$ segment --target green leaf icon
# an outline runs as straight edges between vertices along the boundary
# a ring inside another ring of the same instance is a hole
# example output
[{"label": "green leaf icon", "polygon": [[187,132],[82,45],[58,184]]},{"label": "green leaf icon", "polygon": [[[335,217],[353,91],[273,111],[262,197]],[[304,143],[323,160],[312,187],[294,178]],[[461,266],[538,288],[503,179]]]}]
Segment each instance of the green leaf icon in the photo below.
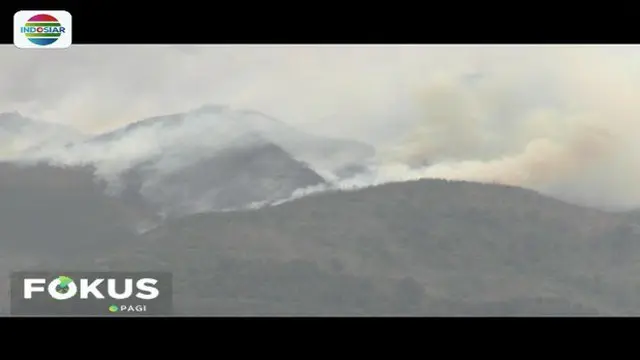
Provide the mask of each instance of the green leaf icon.
[{"label": "green leaf icon", "polygon": [[117,312],[119,308],[117,307],[119,306],[114,305],[110,305],[112,306],[109,306],[108,310],[111,312]]},{"label": "green leaf icon", "polygon": [[66,288],[67,287],[69,283],[73,282],[74,281],[70,278],[66,276],[59,276],[58,279],[60,281],[60,285],[58,285],[62,288]]}]

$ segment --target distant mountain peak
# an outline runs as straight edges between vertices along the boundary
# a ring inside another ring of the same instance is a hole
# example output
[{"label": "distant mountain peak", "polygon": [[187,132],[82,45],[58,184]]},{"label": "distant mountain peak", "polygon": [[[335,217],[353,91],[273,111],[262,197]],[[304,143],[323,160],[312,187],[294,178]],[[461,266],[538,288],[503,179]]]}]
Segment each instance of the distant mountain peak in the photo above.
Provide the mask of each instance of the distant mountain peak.
[{"label": "distant mountain peak", "polygon": [[0,120],[4,120],[5,118],[14,117],[23,117],[21,113],[17,111],[11,111],[9,112],[0,112]]},{"label": "distant mountain peak", "polygon": [[[96,136],[86,142],[90,144],[101,144],[130,139],[137,141],[152,141],[158,144],[158,151],[171,153],[192,150],[214,152],[231,145],[236,146],[246,140],[247,145],[259,140],[272,143],[281,147],[296,158],[312,165],[319,164],[324,169],[332,163],[339,168],[359,162],[365,158],[373,156],[374,150],[371,146],[354,141],[333,139],[308,134],[293,127],[288,124],[258,111],[247,109],[237,110],[225,105],[208,104],[186,112],[153,117],[132,123],[121,128]],[[149,155],[156,156],[157,152]]]},{"label": "distant mountain peak", "polygon": [[25,126],[34,123],[33,120],[23,116],[20,112],[15,111],[13,112],[6,112],[0,113],[0,129],[7,131],[16,131]]},{"label": "distant mountain peak", "polygon": [[17,111],[13,111],[9,112],[0,112],[0,128],[7,130],[22,130],[23,127],[30,126],[38,127],[40,129],[64,129],[69,132],[80,133],[76,130],[66,125],[62,124],[39,120],[36,120]]},{"label": "distant mountain peak", "polygon": [[39,121],[23,115],[18,111],[0,113],[0,154],[2,158],[7,159],[17,157],[28,157],[35,152],[48,147],[58,147],[66,143],[77,141],[83,137],[83,134],[75,129],[65,125],[43,121]]},{"label": "distant mountain peak", "polygon": [[136,196],[136,203],[151,202],[154,208],[169,208],[168,212],[184,214],[194,211],[239,208],[255,203],[276,201],[290,197],[295,191],[363,171],[362,166],[375,151],[368,145],[348,140],[339,140],[309,134],[263,113],[249,109],[237,110],[224,105],[208,104],[186,112],[147,118],[103,134],[51,147],[32,146],[28,157],[52,164],[74,166],[90,164],[96,168],[96,175],[107,184],[107,193],[116,196]]}]

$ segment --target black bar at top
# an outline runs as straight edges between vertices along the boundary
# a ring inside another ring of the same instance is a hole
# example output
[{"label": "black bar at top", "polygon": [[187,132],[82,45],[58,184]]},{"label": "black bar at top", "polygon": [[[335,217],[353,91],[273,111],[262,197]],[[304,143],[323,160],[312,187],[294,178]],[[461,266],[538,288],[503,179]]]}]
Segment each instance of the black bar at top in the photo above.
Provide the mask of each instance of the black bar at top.
[{"label": "black bar at top", "polygon": [[170,7],[162,7],[162,1],[152,6],[144,2],[110,3],[81,2],[53,7],[50,3],[28,5],[2,2],[0,6],[2,17],[1,43],[13,44],[13,14],[19,10],[67,10],[73,17],[73,44],[228,44],[273,43],[277,44],[298,43],[362,43],[366,44],[389,43],[498,43],[639,43],[640,36],[634,11],[616,11],[616,18],[606,18],[603,13],[598,22],[585,19],[586,4],[580,5],[582,13],[578,16],[569,5],[558,4],[541,15],[529,7],[509,12],[491,8],[488,3],[431,2],[339,3],[321,3],[303,2],[287,3],[232,1],[196,3],[192,4],[173,1]]}]

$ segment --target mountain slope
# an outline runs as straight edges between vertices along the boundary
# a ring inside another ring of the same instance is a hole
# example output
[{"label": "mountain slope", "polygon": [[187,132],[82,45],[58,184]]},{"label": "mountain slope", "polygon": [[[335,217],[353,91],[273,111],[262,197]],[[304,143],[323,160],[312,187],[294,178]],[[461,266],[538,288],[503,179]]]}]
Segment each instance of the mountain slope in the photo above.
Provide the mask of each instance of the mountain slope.
[{"label": "mountain slope", "polygon": [[385,185],[358,191],[315,195],[278,206],[254,211],[196,215],[167,223],[145,235],[137,248],[103,257],[103,265],[108,268],[158,268],[174,270],[179,311],[203,313],[390,314],[488,314],[509,315],[638,313],[640,305],[634,292],[640,285],[636,277],[640,247],[637,236],[627,232],[625,220],[612,214],[570,205],[523,189],[499,186],[429,180]]},{"label": "mountain slope", "polygon": [[292,159],[290,155],[274,144],[255,139],[250,145],[244,140],[242,146],[229,147],[190,165],[183,166],[180,160],[173,161],[174,165],[168,165],[173,159],[166,155],[154,161],[146,162],[126,172],[123,178],[125,188],[122,194],[123,199],[140,196],[147,200],[158,211],[173,217],[197,212],[212,211],[246,207],[252,204],[270,202],[289,197],[295,190],[324,183],[324,179],[310,169],[304,164]]},{"label": "mountain slope", "polygon": [[104,194],[103,186],[95,182],[92,168],[60,168],[44,165],[24,166],[8,163],[0,163],[0,252],[20,254],[39,257],[68,257],[73,258],[82,254],[98,254],[120,244],[129,242],[134,236],[135,222],[144,220],[146,214],[136,213],[114,199]]},{"label": "mountain slope", "polygon": [[320,184],[342,176],[348,176],[364,170],[363,166],[373,154],[373,147],[355,142],[331,139],[308,135],[266,115],[254,111],[232,110],[226,107],[209,106],[185,113],[149,118],[92,138],[62,147],[31,154],[33,159],[46,161],[55,165],[94,165],[97,169],[97,174],[109,184],[108,192],[139,208],[150,209],[168,216],[178,216],[201,211],[216,211],[231,208],[241,208],[261,203],[285,199],[291,196],[295,190]]},{"label": "mountain slope", "polygon": [[285,123],[259,112],[246,110],[235,110],[225,106],[209,105],[188,112],[155,117],[139,121],[107,133],[99,135],[87,141],[81,148],[104,147],[117,148],[145,138],[146,142],[137,141],[138,153],[128,155],[135,155],[136,161],[144,161],[168,151],[174,153],[181,151],[191,152],[195,149],[204,157],[227,147],[230,140],[236,147],[238,139],[256,136],[283,149],[297,160],[307,163],[315,171],[335,172],[342,168],[362,163],[373,156],[375,151],[371,146],[354,141],[326,138],[308,134],[294,128]]}]

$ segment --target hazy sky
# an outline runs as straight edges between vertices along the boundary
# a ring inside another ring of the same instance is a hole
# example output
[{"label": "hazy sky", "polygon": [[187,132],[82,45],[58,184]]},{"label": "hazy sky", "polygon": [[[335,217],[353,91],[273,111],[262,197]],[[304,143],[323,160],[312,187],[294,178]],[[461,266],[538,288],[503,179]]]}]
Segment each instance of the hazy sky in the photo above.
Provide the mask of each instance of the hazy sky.
[{"label": "hazy sky", "polygon": [[625,46],[178,46],[75,46],[66,50],[23,50],[8,46],[0,47],[0,111],[18,111],[35,118],[69,124],[92,133],[150,116],[183,111],[209,103],[256,109],[311,132],[361,139],[375,144],[392,138],[394,147],[381,150],[390,163],[428,160],[437,164],[426,171],[432,176],[510,183],[591,197],[593,201],[640,204],[640,150],[636,136],[640,112],[640,47]]},{"label": "hazy sky", "polygon": [[370,132],[408,121],[420,110],[420,97],[435,81],[472,82],[482,78],[483,73],[490,89],[484,89],[487,106],[506,106],[502,113],[525,102],[555,101],[553,91],[568,91],[559,87],[563,80],[573,86],[598,76],[599,71],[615,71],[620,67],[637,66],[638,51],[634,48],[604,47],[408,46],[77,46],[64,50],[21,50],[11,46],[0,47],[0,60],[3,65],[0,82],[0,111],[19,111],[49,121],[69,123],[88,131],[101,130],[149,116],[185,110],[207,103],[218,103],[255,108],[291,123],[301,124],[316,131],[344,134]]}]

